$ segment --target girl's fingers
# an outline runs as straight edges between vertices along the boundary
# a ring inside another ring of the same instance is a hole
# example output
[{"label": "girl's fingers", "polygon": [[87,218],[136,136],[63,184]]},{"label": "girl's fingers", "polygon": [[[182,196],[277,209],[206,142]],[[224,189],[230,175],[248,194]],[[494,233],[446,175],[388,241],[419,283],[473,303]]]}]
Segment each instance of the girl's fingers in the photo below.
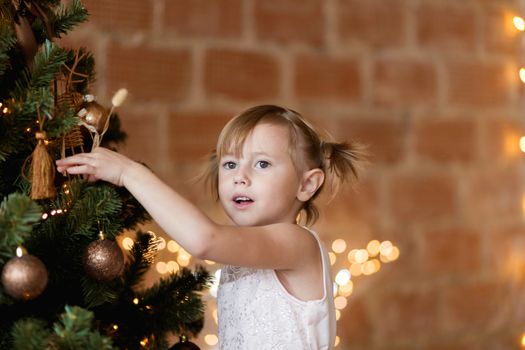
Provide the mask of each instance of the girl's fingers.
[{"label": "girl's fingers", "polygon": [[92,159],[86,154],[79,154],[77,155],[71,156],[66,158],[57,160],[56,163],[58,165],[79,164],[82,163],[87,163]]},{"label": "girl's fingers", "polygon": [[74,166],[71,166],[65,169],[69,174],[83,174],[94,175],[95,173],[95,169],[92,167],[88,165],[78,165]]}]

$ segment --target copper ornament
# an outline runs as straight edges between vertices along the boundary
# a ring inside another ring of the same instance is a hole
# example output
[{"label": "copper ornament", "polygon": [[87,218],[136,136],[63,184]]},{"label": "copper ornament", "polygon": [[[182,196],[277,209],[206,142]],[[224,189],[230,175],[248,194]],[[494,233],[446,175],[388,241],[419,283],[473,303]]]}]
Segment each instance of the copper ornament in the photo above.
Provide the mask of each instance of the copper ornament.
[{"label": "copper ornament", "polygon": [[15,257],[9,260],[4,266],[1,278],[3,286],[6,292],[12,297],[19,300],[30,300],[36,298],[43,292],[47,285],[48,279],[48,273],[45,266],[37,257],[30,255],[24,255],[21,257]]},{"label": "copper ornament", "polygon": [[84,269],[88,276],[97,281],[102,282],[109,282],[122,274],[124,267],[124,257],[120,248],[116,242],[104,239],[100,239],[89,244],[86,249],[83,256],[83,261]]},{"label": "copper ornament", "polygon": [[98,133],[103,132],[106,121],[109,115],[107,110],[102,106],[95,101],[91,101],[84,104],[82,109],[77,113],[80,118],[80,120],[89,125],[94,127]]}]

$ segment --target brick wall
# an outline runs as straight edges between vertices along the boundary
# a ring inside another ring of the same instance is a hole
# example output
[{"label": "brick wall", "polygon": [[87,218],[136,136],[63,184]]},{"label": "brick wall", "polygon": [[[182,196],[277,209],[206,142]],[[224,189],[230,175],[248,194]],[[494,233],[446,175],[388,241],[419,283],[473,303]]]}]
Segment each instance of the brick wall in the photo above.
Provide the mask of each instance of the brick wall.
[{"label": "brick wall", "polygon": [[[212,200],[203,194],[202,185],[188,185],[225,121],[244,108],[261,103],[278,103],[294,108],[339,139],[355,139],[369,145],[373,161],[357,191],[344,190],[331,202],[323,199],[322,219],[316,226],[326,241],[344,237],[351,248],[363,248],[370,239],[389,239],[401,248],[400,259],[373,276],[355,278],[354,292],[338,323],[339,349],[491,349],[517,349],[525,326],[525,233],[522,203],[522,155],[517,147],[524,128],[522,88],[516,73],[521,61],[520,38],[510,21],[519,12],[521,0],[130,0],[84,0],[93,17],[64,40],[65,44],[88,46],[96,57],[98,77],[92,88],[101,101],[109,101],[114,90],[126,86],[132,95],[119,114],[130,139],[123,151],[134,158],[148,163],[159,175],[215,218],[221,218]],[[213,320],[204,333],[213,332]]]}]

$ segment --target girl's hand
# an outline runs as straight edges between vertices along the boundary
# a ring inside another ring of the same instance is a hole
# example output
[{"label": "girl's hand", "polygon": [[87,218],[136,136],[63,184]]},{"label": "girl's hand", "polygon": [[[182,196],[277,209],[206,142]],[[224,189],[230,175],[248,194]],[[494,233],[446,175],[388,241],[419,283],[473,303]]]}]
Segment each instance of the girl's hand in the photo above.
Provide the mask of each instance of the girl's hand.
[{"label": "girl's hand", "polygon": [[83,153],[75,155],[62,159],[56,161],[57,169],[60,172],[66,172],[70,174],[80,174],[87,175],[87,181],[103,180],[119,186],[124,186],[124,174],[136,163],[128,158],[120,154],[101,147],[97,147],[90,153]]}]

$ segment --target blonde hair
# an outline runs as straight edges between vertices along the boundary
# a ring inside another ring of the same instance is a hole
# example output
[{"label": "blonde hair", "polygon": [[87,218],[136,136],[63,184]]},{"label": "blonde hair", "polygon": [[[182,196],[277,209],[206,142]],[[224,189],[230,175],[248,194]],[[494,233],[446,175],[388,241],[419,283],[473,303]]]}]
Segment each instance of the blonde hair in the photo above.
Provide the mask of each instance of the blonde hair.
[{"label": "blonde hair", "polygon": [[[288,150],[298,173],[310,169],[319,168],[325,173],[335,195],[341,183],[358,179],[360,164],[364,159],[363,147],[355,143],[338,143],[324,140],[310,123],[305,120],[298,112],[283,107],[272,105],[261,105],[250,108],[239,114],[229,121],[222,130],[218,139],[216,149],[211,152],[205,174],[204,174],[211,187],[212,193],[217,200],[219,199],[218,186],[219,162],[223,155],[232,152],[237,156],[241,154],[243,145],[246,139],[258,124],[263,123],[285,126],[289,132],[289,146],[296,145]],[[317,220],[319,213],[312,201],[321,193],[324,186],[324,182],[313,196],[300,209],[304,211],[306,216],[306,224],[312,224]]]}]

